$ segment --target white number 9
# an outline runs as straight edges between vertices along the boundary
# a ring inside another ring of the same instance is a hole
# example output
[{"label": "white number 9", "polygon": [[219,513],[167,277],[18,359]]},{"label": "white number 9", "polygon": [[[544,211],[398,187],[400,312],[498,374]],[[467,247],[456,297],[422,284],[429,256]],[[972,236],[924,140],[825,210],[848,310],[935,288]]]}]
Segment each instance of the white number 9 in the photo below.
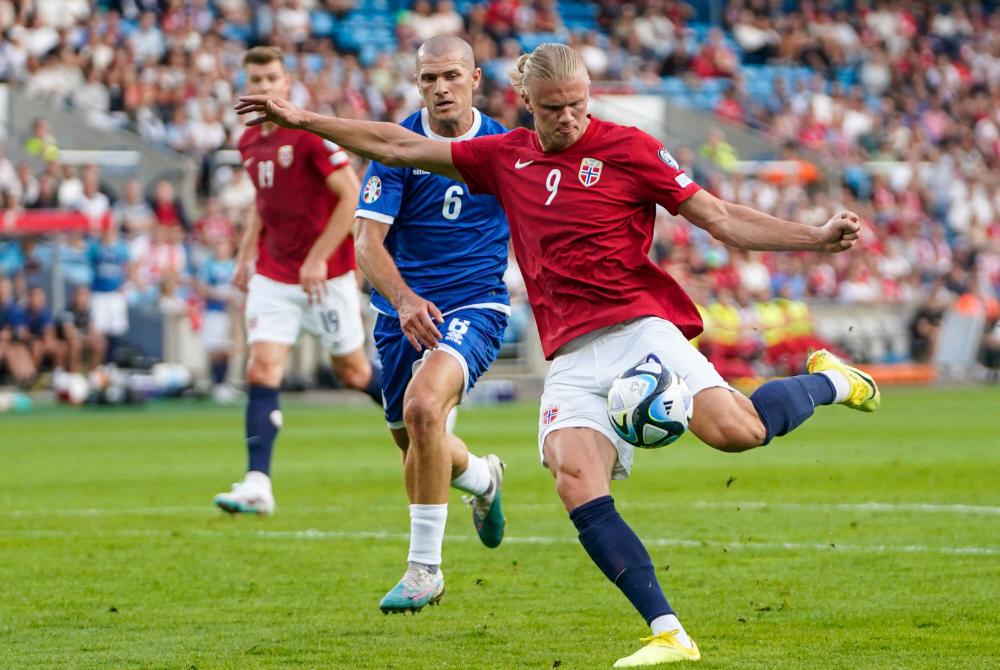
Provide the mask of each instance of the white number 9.
[{"label": "white number 9", "polygon": [[548,175],[546,181],[546,189],[551,193],[545,203],[546,206],[550,205],[557,193],[559,184],[561,177],[561,173],[559,169],[552,169]]},{"label": "white number 9", "polygon": [[463,186],[452,185],[446,191],[442,209],[442,214],[446,220],[454,220],[460,215],[462,203],[460,196],[464,193]]}]

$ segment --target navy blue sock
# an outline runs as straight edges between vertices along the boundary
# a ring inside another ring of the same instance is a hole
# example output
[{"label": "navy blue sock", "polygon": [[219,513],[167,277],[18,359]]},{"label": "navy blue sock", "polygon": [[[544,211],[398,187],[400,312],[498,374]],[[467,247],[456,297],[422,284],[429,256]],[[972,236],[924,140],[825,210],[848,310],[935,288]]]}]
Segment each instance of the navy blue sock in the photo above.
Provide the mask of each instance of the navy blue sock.
[{"label": "navy blue sock", "polygon": [[258,471],[269,475],[271,457],[274,443],[281,421],[279,406],[279,389],[255,384],[250,384],[248,391],[248,401],[246,413],[246,441],[249,460],[248,471]]},{"label": "navy blue sock", "polygon": [[211,369],[212,378],[215,385],[219,385],[225,382],[226,373],[228,368],[228,360],[224,359],[217,359],[212,362]]},{"label": "navy blue sock", "polygon": [[383,406],[382,383],[382,371],[381,364],[377,361],[372,361],[371,366],[372,368],[371,377],[367,386],[362,390],[374,400],[379,406]]},{"label": "navy blue sock", "polygon": [[832,404],[836,397],[836,389],[828,377],[822,374],[810,374],[769,381],[758,388],[750,398],[766,430],[766,445],[774,436],[783,436],[800,425],[812,415],[816,406]]},{"label": "navy blue sock", "polygon": [[640,540],[616,510],[613,498],[609,495],[592,500],[572,510],[570,517],[579,532],[579,540],[592,559],[606,576],[619,588],[644,618],[648,624],[661,615],[674,614],[665,597],[656,576],[650,556]]}]

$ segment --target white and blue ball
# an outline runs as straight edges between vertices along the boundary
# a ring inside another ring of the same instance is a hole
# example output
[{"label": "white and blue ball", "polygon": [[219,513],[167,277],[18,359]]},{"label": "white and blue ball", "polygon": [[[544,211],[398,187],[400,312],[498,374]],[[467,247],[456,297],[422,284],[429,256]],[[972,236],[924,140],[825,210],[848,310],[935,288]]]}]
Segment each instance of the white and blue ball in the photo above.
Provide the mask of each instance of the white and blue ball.
[{"label": "white and blue ball", "polygon": [[615,431],[623,440],[636,447],[651,449],[665,446],[677,440],[687,429],[693,412],[693,397],[686,383],[677,373],[650,357],[647,361],[631,367],[616,378],[608,395],[608,417]]}]

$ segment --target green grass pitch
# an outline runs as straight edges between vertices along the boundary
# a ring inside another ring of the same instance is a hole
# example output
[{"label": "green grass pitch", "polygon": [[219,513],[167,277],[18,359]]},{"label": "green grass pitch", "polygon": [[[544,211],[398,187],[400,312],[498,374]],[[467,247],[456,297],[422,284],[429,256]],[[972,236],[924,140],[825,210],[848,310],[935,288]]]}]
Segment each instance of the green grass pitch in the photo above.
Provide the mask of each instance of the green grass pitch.
[{"label": "green grass pitch", "polygon": [[[270,518],[230,518],[211,507],[212,496],[243,475],[242,408],[176,404],[137,409],[44,409],[25,416],[0,416],[0,668],[344,669],[521,668],[603,669],[634,649],[646,629],[639,616],[587,558],[536,454],[536,404],[469,408],[462,410],[457,431],[476,453],[498,452],[508,464],[504,493],[509,538],[496,550],[479,545],[468,511],[453,491],[443,559],[447,590],[443,604],[413,617],[383,616],[376,604],[404,571],[409,518],[399,458],[376,407],[308,405],[289,400],[273,466],[279,513]],[[763,449],[739,455],[718,454],[689,436],[667,449],[638,453],[632,479],[612,486],[621,511],[649,547],[668,598],[703,651],[703,668],[1000,668],[1000,388],[952,390],[887,390],[880,412],[868,416],[839,407],[823,408],[803,428]]]}]

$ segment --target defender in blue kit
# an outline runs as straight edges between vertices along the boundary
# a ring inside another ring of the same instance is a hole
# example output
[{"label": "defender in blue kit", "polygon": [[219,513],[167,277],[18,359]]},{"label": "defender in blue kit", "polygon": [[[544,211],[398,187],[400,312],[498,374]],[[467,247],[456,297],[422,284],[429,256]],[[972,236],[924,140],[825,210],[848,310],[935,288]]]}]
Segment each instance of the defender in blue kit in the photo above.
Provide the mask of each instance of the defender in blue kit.
[{"label": "defender in blue kit", "polygon": [[[509,298],[503,279],[507,264],[509,229],[500,205],[493,196],[470,195],[465,184],[418,169],[389,167],[372,161],[365,176],[356,213],[356,252],[358,263],[373,286],[372,307],[379,312],[374,337],[383,368],[382,385],[386,419],[395,441],[404,453],[404,479],[410,501],[411,530],[408,569],[398,584],[384,596],[379,606],[385,613],[415,611],[439,602],[445,589],[440,564],[449,486],[468,492],[477,531],[486,547],[499,546],[505,527],[500,494],[504,464],[496,454],[477,458],[449,429],[449,416],[497,356],[510,311]],[[472,107],[472,95],[481,77],[468,44],[457,37],[436,37],[423,44],[417,54],[417,82],[427,106],[402,122],[402,126],[426,137],[454,141],[504,133],[508,130]]]}]

